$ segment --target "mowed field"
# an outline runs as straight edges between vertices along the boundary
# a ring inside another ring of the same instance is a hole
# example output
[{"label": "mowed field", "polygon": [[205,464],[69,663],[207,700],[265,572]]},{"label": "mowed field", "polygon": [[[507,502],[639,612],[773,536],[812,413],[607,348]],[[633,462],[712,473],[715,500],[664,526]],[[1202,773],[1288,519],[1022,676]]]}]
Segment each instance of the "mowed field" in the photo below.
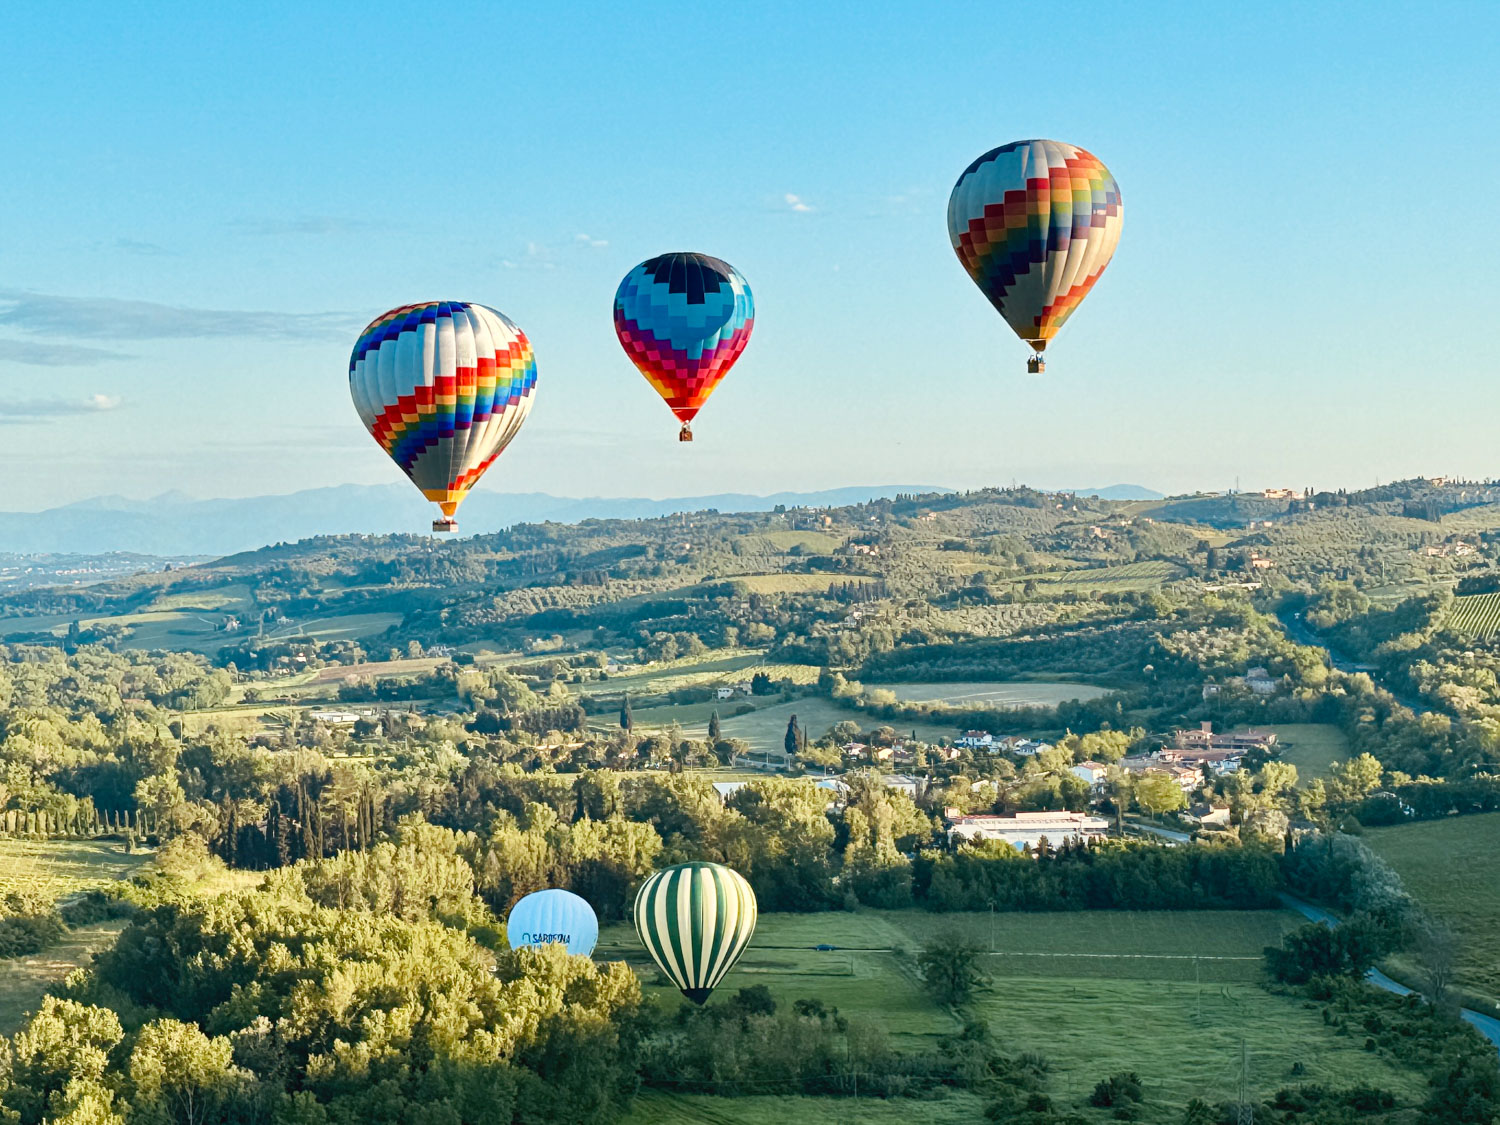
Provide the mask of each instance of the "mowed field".
[{"label": "mowed field", "polygon": [[1104,695],[1110,689],[1086,683],[1036,681],[1032,682],[976,682],[882,683],[865,685],[868,692],[890,691],[902,702],[928,702],[959,706],[1054,706],[1061,702],[1072,700],[1086,701]]},{"label": "mowed field", "polygon": [[[245,636],[245,632],[225,633],[220,629],[227,615],[238,615],[243,622],[250,621],[257,607],[251,602],[249,588],[241,584],[231,584],[215,589],[163,595],[137,611],[115,615],[51,615],[7,618],[0,622],[0,638],[21,633],[46,632],[61,635],[75,619],[84,629],[98,624],[118,625],[130,630],[121,647],[138,650],[159,649],[211,653]],[[266,635],[285,638],[303,636],[320,640],[358,639],[375,635],[400,622],[402,616],[393,612],[318,616],[266,629]]]},{"label": "mowed field", "polygon": [[78,893],[129,876],[150,859],[149,853],[126,853],[123,842],[117,840],[41,841],[18,838],[0,838],[0,895],[13,892],[60,897]]},{"label": "mowed field", "polygon": [[[119,841],[36,841],[21,839],[0,839],[0,895],[15,891],[42,896],[64,898],[133,874],[151,857],[146,853],[127,854]],[[29,1012],[35,1009],[46,989],[110,945],[126,923],[119,919],[76,928],[58,943],[36,955],[0,961],[0,1035],[17,1032]]]},{"label": "mowed field", "polygon": [[1370,829],[1364,835],[1365,842],[1396,870],[1407,890],[1434,915],[1452,928],[1460,941],[1458,984],[1495,1004],[1500,1004],[1500,860],[1500,812]]},{"label": "mowed field", "polygon": [[1158,588],[1165,583],[1181,577],[1184,572],[1172,563],[1162,559],[1100,567],[1072,569],[1028,575],[1027,579],[1051,591],[1074,589],[1084,591],[1113,592],[1141,592]]},{"label": "mowed field", "polygon": [[[87,890],[103,886],[141,871],[153,856],[150,852],[127,853],[121,840],[52,841],[0,838],[0,895],[16,890],[63,900]],[[77,968],[88,965],[94,954],[108,948],[128,922],[116,919],[71,929],[60,941],[35,955],[0,961],[0,1034],[12,1034],[22,1026],[28,1014],[36,1009],[47,989]],[[195,892],[209,895],[258,885],[264,877],[260,872],[219,870],[188,886]]]},{"label": "mowed field", "polygon": [[1333,762],[1347,760],[1350,756],[1348,740],[1342,729],[1330,724],[1280,724],[1261,727],[1276,732],[1281,749],[1280,760],[1296,766],[1300,781],[1327,777]]},{"label": "mowed field", "polygon": [[[1172,1120],[1192,1096],[1215,1102],[1233,1098],[1239,1077],[1242,1039],[1251,1059],[1251,1083],[1262,1097],[1297,1081],[1347,1085],[1365,1081],[1394,1090],[1410,1106],[1424,1094],[1420,1077],[1362,1050],[1362,1041],[1326,1030],[1317,1006],[1273,994],[1261,987],[1260,952],[1302,921],[1290,912],[1096,912],[1053,914],[937,914],[874,911],[809,915],[763,914],[750,949],[721,986],[722,992],[764,983],[782,1003],[815,996],[850,1017],[868,1017],[887,1030],[896,1048],[919,1049],[959,1027],[953,1015],[926,998],[913,959],[926,939],[945,928],[957,928],[994,953],[985,958],[994,986],[973,1006],[1011,1051],[1037,1050],[1050,1060],[1049,1093],[1073,1107],[1084,1108],[1095,1081],[1121,1069],[1135,1069],[1144,1078],[1149,1100],[1147,1120]],[[727,1125],[759,1125],[766,1122],[958,1122],[980,1120],[981,1102],[964,1094],[933,1102],[899,1100],[856,1107],[847,1099],[770,1097],[722,1098],[648,1091],[629,1120],[633,1122],[718,1122]],[[662,985],[628,924],[605,927],[597,957],[626,959],[641,975],[649,998],[669,1008],[683,1002],[671,986]]]}]

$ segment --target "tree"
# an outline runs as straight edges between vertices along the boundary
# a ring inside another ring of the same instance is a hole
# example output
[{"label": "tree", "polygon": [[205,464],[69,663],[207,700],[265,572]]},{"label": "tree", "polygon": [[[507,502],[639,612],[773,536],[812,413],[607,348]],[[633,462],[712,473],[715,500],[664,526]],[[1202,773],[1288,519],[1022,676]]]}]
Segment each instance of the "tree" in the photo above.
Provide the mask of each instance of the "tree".
[{"label": "tree", "polygon": [[1353,759],[1334,765],[1328,787],[1330,800],[1343,804],[1351,805],[1367,797],[1380,786],[1384,772],[1381,762],[1367,752]]},{"label": "tree", "polygon": [[1437,922],[1430,922],[1422,927],[1416,939],[1416,950],[1421,968],[1423,991],[1434,1007],[1441,1009],[1447,1006],[1451,987],[1457,967],[1459,948],[1456,936],[1451,929]]},{"label": "tree", "polygon": [[1174,778],[1167,774],[1147,772],[1135,779],[1134,794],[1137,804],[1150,815],[1157,817],[1163,813],[1177,810],[1186,806],[1186,796]]},{"label": "tree", "polygon": [[196,1125],[219,1120],[225,1108],[242,1099],[254,1080],[250,1072],[233,1065],[231,1040],[222,1037],[208,1038],[197,1025],[164,1018],[147,1024],[141,1030],[129,1060],[129,1074],[135,1088],[132,1120],[174,1125]]},{"label": "tree", "polygon": [[619,718],[620,728],[628,733],[633,733],[634,726],[630,700],[628,693],[624,693]]},{"label": "tree", "polygon": [[981,947],[956,932],[949,931],[938,935],[923,948],[917,959],[919,973],[928,992],[938,1004],[951,1007],[961,1006],[971,1000],[975,994],[988,986],[989,978],[980,967]]},{"label": "tree", "polygon": [[801,748],[801,734],[796,715],[791,714],[784,738],[784,746],[787,756],[795,756]]},{"label": "tree", "polygon": [[1380,956],[1387,952],[1388,939],[1379,927],[1366,916],[1354,915],[1342,925],[1331,927],[1318,923],[1307,924],[1285,935],[1281,947],[1267,947],[1263,950],[1268,971],[1278,980],[1291,984],[1304,984],[1319,976],[1346,976],[1361,980]]},{"label": "tree", "polygon": [[719,713],[716,708],[712,713],[709,721],[707,734],[710,746],[715,746],[721,739],[722,732]]}]

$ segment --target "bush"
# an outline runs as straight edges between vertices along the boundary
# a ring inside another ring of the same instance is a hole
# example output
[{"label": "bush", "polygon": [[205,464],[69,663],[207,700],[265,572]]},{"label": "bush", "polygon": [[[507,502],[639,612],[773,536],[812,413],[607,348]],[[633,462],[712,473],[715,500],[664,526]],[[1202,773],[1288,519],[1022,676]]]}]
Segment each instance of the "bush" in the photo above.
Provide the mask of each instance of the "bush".
[{"label": "bush", "polygon": [[1090,1097],[1090,1104],[1101,1108],[1133,1106],[1144,1100],[1144,1093],[1139,1076],[1134,1072],[1119,1072],[1097,1083]]},{"label": "bush", "polygon": [[36,954],[57,942],[66,931],[61,918],[56,911],[43,914],[17,915],[0,919],[0,959]]},{"label": "bush", "polygon": [[123,899],[109,895],[95,888],[61,908],[62,921],[69,927],[89,925],[112,919],[134,917],[139,909],[133,904]]}]

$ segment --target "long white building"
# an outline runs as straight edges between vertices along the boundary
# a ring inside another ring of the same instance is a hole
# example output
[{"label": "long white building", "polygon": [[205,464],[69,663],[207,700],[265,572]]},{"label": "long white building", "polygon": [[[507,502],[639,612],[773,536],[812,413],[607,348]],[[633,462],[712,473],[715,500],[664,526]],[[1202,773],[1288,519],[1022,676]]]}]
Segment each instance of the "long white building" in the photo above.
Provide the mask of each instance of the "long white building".
[{"label": "long white building", "polygon": [[1087,814],[1062,811],[1045,811],[995,815],[951,816],[946,818],[950,839],[975,840],[1003,840],[1019,850],[1028,845],[1035,847],[1044,836],[1051,845],[1060,845],[1070,839],[1091,839],[1107,835],[1110,823],[1107,819]]}]

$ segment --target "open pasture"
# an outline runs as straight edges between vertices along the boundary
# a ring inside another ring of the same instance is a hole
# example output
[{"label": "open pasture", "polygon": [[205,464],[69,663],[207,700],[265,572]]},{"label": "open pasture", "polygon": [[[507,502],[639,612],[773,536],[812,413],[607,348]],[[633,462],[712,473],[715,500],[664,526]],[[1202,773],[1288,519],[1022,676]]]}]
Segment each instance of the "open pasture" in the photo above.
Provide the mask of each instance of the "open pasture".
[{"label": "open pasture", "polygon": [[1326,777],[1334,762],[1346,760],[1351,756],[1347,737],[1341,729],[1332,724],[1272,724],[1257,728],[1273,731],[1277,734],[1281,761],[1294,765],[1298,771],[1299,780],[1304,781]]},{"label": "open pasture", "polygon": [[1500,877],[1496,857],[1500,852],[1500,812],[1369,829],[1363,837],[1370,847],[1396,870],[1407,890],[1431,913],[1449,926],[1458,938],[1458,984],[1494,1003],[1500,1003]]},{"label": "open pasture", "polygon": [[740,536],[739,543],[748,550],[760,549],[768,553],[787,553],[799,547],[804,554],[830,554],[841,545],[841,538],[824,532],[808,530],[788,530],[784,531],[767,531],[754,535]]},{"label": "open pasture", "polygon": [[[997,915],[862,911],[854,913],[762,915],[751,947],[720,988],[721,993],[764,983],[781,1004],[815,996],[850,1018],[868,1017],[886,1029],[895,1048],[920,1049],[959,1029],[954,1014],[933,1004],[921,987],[914,958],[924,941],[945,929],[958,929],[996,953],[983,959],[994,984],[973,1006],[1010,1052],[1037,1051],[1050,1060],[1049,1092],[1055,1100],[1082,1110],[1096,1081],[1123,1068],[1140,1072],[1148,1093],[1148,1120],[1176,1120],[1182,1105],[1195,1096],[1214,1102],[1233,1099],[1239,1078],[1242,1039],[1249,1054],[1251,1084],[1261,1097],[1301,1080],[1344,1086],[1363,1081],[1394,1090],[1405,1106],[1417,1103],[1424,1093],[1420,1077],[1362,1049],[1362,1041],[1326,1030],[1317,1006],[1266,991],[1261,985],[1260,950],[1303,921],[1291,912],[1093,912]],[[652,1091],[644,1095],[631,1121],[702,1121],[754,1125],[769,1121],[886,1121],[937,1122],[977,1120],[976,1100],[961,1094],[935,1102],[894,1100],[863,1116],[849,1099],[767,1097],[726,1099]],[[626,959],[641,975],[651,1001],[670,1007],[682,1002],[671,986],[663,986],[628,924],[605,927],[597,957]]]},{"label": "open pasture", "polygon": [[[781,751],[790,717],[795,714],[800,728],[806,731],[810,741],[825,735],[837,722],[851,720],[866,728],[882,725],[883,721],[864,713],[842,707],[831,701],[820,697],[808,697],[761,708],[747,715],[730,716],[721,708],[721,728],[726,737],[744,740],[754,752]],[[956,736],[957,728],[951,725],[901,721],[893,724],[903,734],[916,730],[917,738],[931,742]],[[713,705],[703,705],[710,712]]]},{"label": "open pasture", "polygon": [[1026,577],[1051,592],[1077,590],[1085,592],[1142,592],[1152,590],[1183,575],[1183,571],[1173,563],[1163,560],[1150,560],[1139,562],[1100,567],[1091,567],[1039,573]]},{"label": "open pasture", "polygon": [[126,853],[124,843],[118,840],[35,840],[24,838],[0,838],[0,894],[13,891],[57,897],[78,893],[130,876],[150,858],[149,853]]},{"label": "open pasture", "polygon": [[350,639],[361,639],[381,633],[402,621],[402,614],[387,612],[341,615],[328,615],[302,620],[295,620],[286,625],[267,631],[269,637],[286,639],[303,637],[322,641],[332,641]]},{"label": "open pasture", "polygon": [[9,1035],[19,1031],[31,1013],[37,1009],[48,988],[63,981],[69,973],[90,963],[93,955],[109,948],[128,923],[122,918],[73,929],[57,943],[37,955],[0,961],[0,1034]]},{"label": "open pasture", "polygon": [[737,591],[759,594],[787,594],[826,593],[835,586],[848,585],[863,585],[874,580],[869,576],[852,574],[806,573],[769,573],[771,574],[739,575],[727,579]]},{"label": "open pasture", "polygon": [[1054,706],[1058,703],[1070,700],[1086,701],[1104,695],[1110,689],[1086,683],[1034,681],[1003,682],[872,683],[865,685],[868,692],[889,691],[901,702],[927,702],[959,707],[969,706],[986,707]]}]

